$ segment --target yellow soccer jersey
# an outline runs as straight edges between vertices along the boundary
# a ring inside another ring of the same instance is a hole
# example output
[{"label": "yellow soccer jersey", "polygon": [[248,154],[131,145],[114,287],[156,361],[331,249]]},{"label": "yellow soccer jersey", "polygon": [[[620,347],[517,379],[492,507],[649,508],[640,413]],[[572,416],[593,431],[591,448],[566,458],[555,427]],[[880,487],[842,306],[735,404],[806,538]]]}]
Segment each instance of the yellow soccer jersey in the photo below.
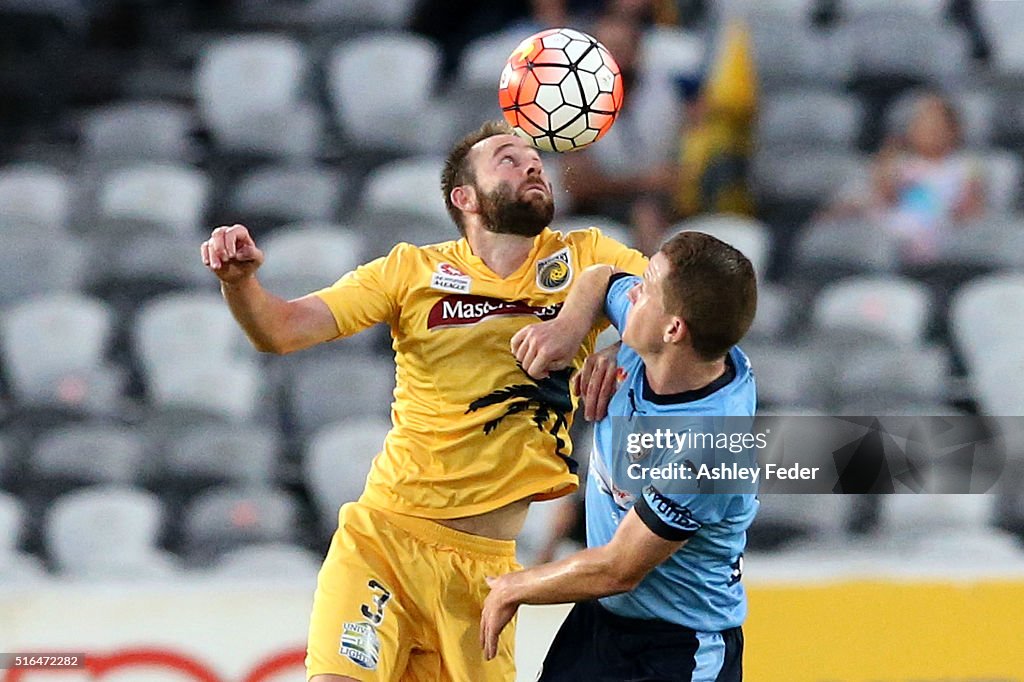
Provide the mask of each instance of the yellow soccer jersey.
[{"label": "yellow soccer jersey", "polygon": [[[522,326],[556,316],[577,273],[599,262],[640,274],[646,265],[645,257],[592,229],[563,234],[546,229],[538,236],[526,262],[506,279],[498,278],[471,250],[466,239],[422,247],[399,243],[390,253],[347,274],[330,287],[315,293],[329,306],[344,337],[383,321],[390,325],[396,359],[396,386],[392,408],[393,426],[373,464],[362,501],[376,507],[428,518],[456,518],[484,513],[524,498],[549,499],[567,494],[579,486],[568,433],[575,405],[569,389],[570,369],[560,371],[541,381],[532,380],[518,365],[510,350],[510,339]],[[597,331],[591,332],[573,364],[577,369],[592,350]]]}]

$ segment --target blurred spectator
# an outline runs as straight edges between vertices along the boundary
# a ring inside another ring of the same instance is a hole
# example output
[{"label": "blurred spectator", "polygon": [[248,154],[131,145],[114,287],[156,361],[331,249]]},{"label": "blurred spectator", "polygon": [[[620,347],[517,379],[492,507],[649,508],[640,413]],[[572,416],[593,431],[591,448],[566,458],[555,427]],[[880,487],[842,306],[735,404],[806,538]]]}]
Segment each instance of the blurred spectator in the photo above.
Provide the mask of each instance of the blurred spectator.
[{"label": "blurred spectator", "polygon": [[754,148],[754,130],[758,101],[758,86],[749,33],[743,24],[734,21],[724,27],[721,42],[707,78],[694,101],[687,109],[687,127],[684,132],[681,147],[680,178],[675,197],[675,207],[679,217],[686,218],[702,213],[732,213],[750,215],[754,209],[749,182],[749,161]]},{"label": "blurred spectator", "polygon": [[644,72],[639,56],[642,30],[637,18],[629,14],[609,11],[601,15],[592,27],[592,34],[607,47],[620,67],[624,81],[625,103],[613,127],[600,142],[583,151],[561,156],[564,185],[569,194],[573,213],[598,214],[632,225],[635,231],[634,244],[648,255],[656,250],[669,219],[669,195],[676,182],[675,156],[683,105],[672,83],[659,80]]},{"label": "blurred spectator", "polygon": [[959,116],[948,100],[936,92],[924,92],[913,103],[911,116],[904,130],[886,142],[875,158],[871,187],[857,195],[841,198],[828,212],[834,217],[858,215],[874,220],[881,226],[896,233],[903,245],[903,258],[909,262],[924,263],[931,261],[939,254],[943,238],[948,232],[983,214],[985,210],[985,190],[979,161],[964,151]]}]

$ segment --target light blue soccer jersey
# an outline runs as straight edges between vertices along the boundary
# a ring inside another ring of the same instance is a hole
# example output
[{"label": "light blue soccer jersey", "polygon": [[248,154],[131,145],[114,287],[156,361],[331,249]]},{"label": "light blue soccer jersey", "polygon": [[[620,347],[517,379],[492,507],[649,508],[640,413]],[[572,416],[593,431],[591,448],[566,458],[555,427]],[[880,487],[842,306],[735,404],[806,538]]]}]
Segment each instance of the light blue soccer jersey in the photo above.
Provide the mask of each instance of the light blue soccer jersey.
[{"label": "light blue soccer jersey", "polygon": [[[747,357],[735,346],[728,354],[726,374],[702,389],[670,396],[655,395],[646,382],[644,364],[634,351],[623,344],[617,358],[622,382],[609,403],[608,417],[596,423],[586,497],[587,540],[590,547],[608,544],[628,510],[635,506],[641,519],[654,533],[669,540],[688,540],[680,550],[650,572],[633,591],[599,600],[604,608],[623,617],[664,620],[703,632],[716,632],[741,625],[746,615],[746,594],[740,581],[746,534],[759,506],[754,494],[681,492],[667,483],[652,480],[639,486],[635,480],[622,480],[630,454],[614,447],[613,422],[622,417],[667,418],[728,416],[753,417],[756,404],[755,382]],[[638,277],[616,275],[610,284],[605,303],[605,314],[621,332],[631,307],[626,292],[640,281]],[[685,450],[671,455],[681,466],[689,454]]]}]

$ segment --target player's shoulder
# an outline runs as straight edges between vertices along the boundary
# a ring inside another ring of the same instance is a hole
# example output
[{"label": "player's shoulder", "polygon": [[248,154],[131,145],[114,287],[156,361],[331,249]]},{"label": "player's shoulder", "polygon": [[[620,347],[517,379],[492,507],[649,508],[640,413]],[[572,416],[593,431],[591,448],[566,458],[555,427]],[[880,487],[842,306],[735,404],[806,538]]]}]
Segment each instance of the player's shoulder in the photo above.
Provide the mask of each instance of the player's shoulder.
[{"label": "player's shoulder", "polygon": [[456,252],[458,240],[450,240],[443,242],[423,245],[419,245],[406,242],[400,242],[394,245],[385,257],[407,262],[411,264],[420,263],[432,263],[449,257]]},{"label": "player's shoulder", "polygon": [[609,236],[598,226],[591,226],[563,232],[556,230],[550,230],[551,234],[568,245],[578,249],[595,249],[601,244],[619,244],[619,242]]}]

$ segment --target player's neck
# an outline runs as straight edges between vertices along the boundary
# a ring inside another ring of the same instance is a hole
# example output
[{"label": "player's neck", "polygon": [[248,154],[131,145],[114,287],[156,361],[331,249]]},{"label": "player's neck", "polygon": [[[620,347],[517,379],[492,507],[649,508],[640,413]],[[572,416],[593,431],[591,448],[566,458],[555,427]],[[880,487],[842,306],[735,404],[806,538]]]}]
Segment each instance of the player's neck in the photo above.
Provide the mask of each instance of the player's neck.
[{"label": "player's neck", "polygon": [[467,225],[466,237],[473,254],[482,260],[485,265],[498,277],[504,279],[519,269],[528,257],[533,247],[535,238],[509,234],[495,233],[478,226]]},{"label": "player's neck", "polygon": [[690,352],[679,349],[666,349],[666,351],[642,358],[645,366],[645,374],[648,386],[658,395],[672,395],[701,389],[718,379],[725,371],[725,359],[721,358],[710,362],[699,359]]}]

